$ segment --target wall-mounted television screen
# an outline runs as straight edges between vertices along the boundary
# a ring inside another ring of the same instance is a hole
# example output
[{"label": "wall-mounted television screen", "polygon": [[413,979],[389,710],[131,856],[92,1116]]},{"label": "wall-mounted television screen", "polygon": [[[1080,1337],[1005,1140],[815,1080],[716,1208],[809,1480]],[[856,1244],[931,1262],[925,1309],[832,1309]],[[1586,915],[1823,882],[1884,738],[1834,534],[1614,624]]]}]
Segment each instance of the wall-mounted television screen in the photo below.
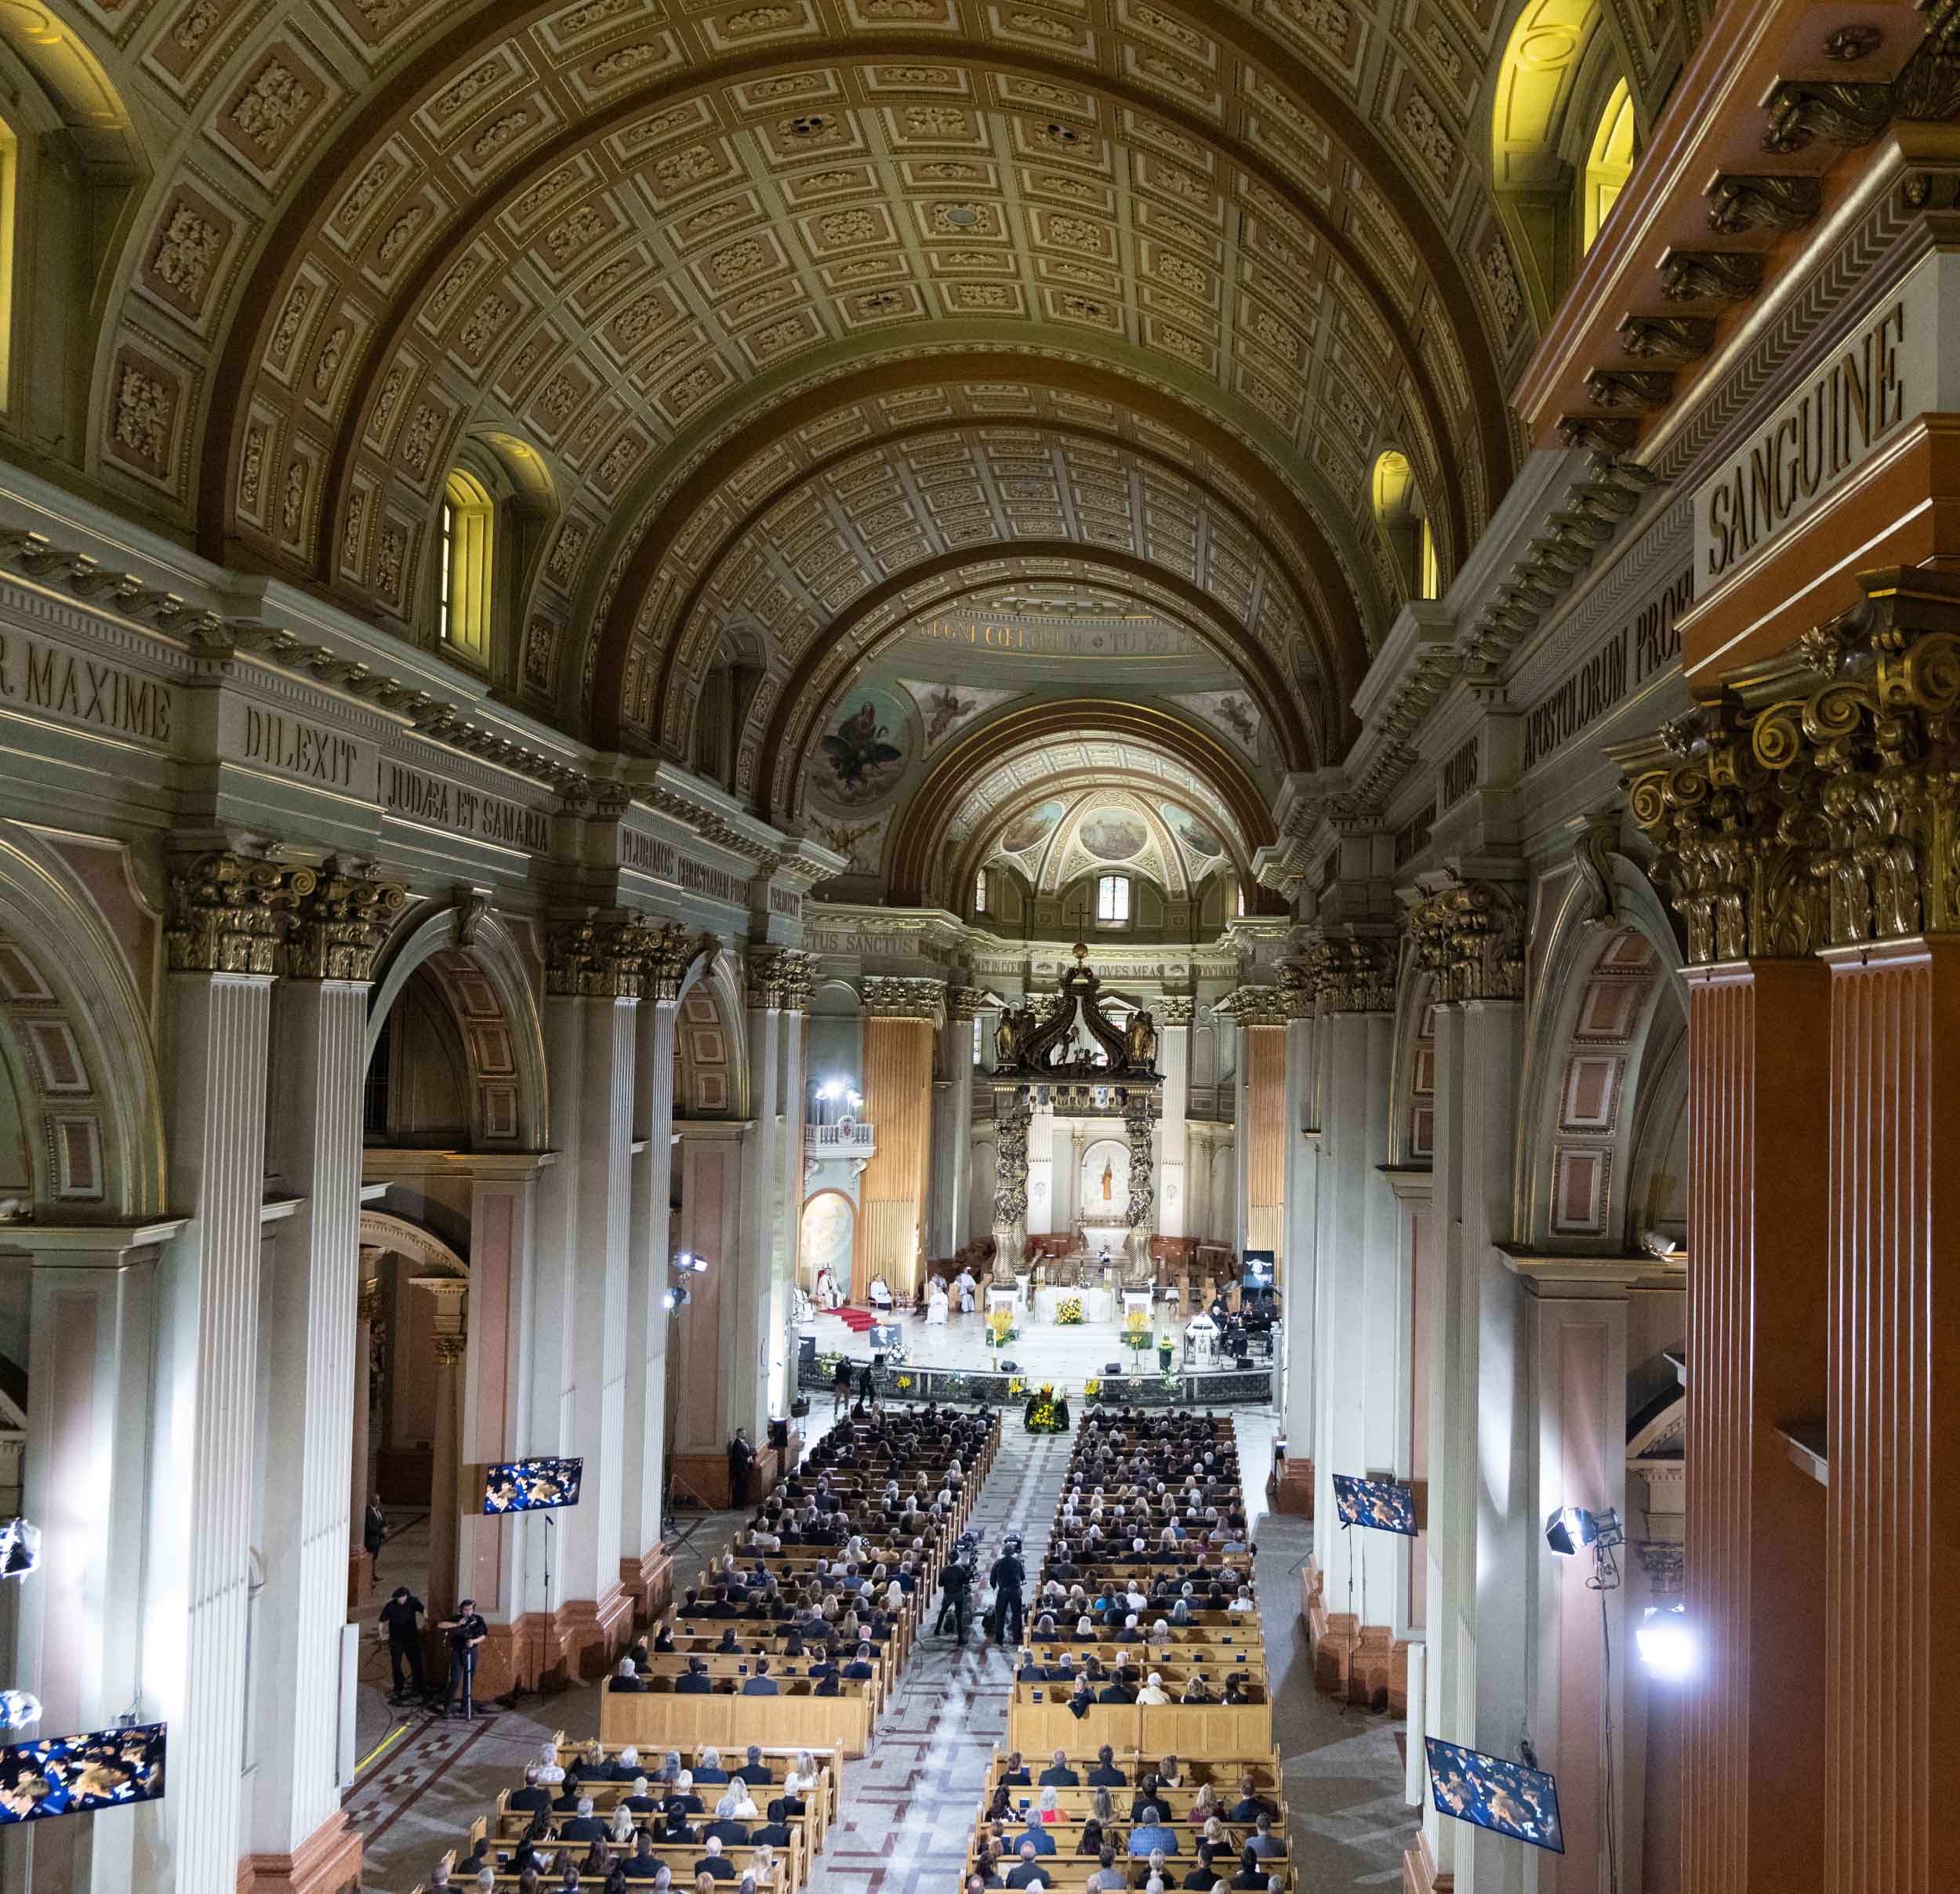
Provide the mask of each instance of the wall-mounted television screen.
[{"label": "wall-mounted television screen", "polygon": [[583,1458],[545,1457],[489,1466],[486,1470],[483,1511],[495,1515],[568,1507],[578,1504],[583,1473]]},{"label": "wall-mounted television screen", "polygon": [[1352,1526],[1415,1537],[1417,1532],[1412,1488],[1399,1483],[1372,1481],[1354,1476],[1334,1475],[1332,1478],[1338,1515],[1344,1526]]},{"label": "wall-mounted television screen", "polygon": [[165,1725],[154,1724],[118,1727],[84,1734],[0,1747],[0,1822],[16,1822],[97,1811],[160,1798],[165,1793]]},{"label": "wall-mounted television screen", "polygon": [[895,1323],[886,1324],[873,1324],[868,1331],[869,1344],[875,1352],[894,1354],[902,1352],[903,1348],[902,1325]]},{"label": "wall-mounted television screen", "polygon": [[1275,1280],[1276,1255],[1273,1250],[1247,1250],[1243,1254],[1240,1285],[1242,1290],[1272,1288]]},{"label": "wall-mounted television screen", "polygon": [[1471,1751],[1431,1736],[1425,1740],[1432,1795],[1438,1812],[1553,1852],[1564,1853],[1555,1776],[1497,1755]]}]

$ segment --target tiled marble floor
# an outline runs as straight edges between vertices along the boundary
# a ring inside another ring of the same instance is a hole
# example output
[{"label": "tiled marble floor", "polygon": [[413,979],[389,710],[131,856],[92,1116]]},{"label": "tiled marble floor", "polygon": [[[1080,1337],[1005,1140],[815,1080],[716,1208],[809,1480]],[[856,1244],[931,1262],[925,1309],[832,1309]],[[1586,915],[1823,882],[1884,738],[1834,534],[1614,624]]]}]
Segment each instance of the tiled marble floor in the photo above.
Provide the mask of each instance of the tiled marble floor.
[{"label": "tiled marble floor", "polygon": [[[842,1813],[815,1876],[812,1894],[953,1894],[988,1758],[1004,1730],[1011,1668],[1007,1655],[977,1642],[966,1649],[927,1637],[906,1673],[866,1759],[848,1765]],[[1258,1541],[1258,1570],[1281,1752],[1303,1894],[1397,1885],[1401,1854],[1415,1832],[1414,1812],[1403,1804],[1399,1721],[1340,1709],[1316,1695],[1297,1610],[1298,1566],[1311,1547],[1312,1527],[1300,1520],[1258,1516],[1276,1422],[1264,1412],[1237,1417]],[[359,1779],[347,1805],[369,1840],[365,1887],[377,1894],[406,1894],[555,1728],[582,1736],[597,1729],[597,1696],[577,1689],[547,1699],[531,1698],[467,1727],[416,1718]],[[1030,1437],[1010,1414],[996,1467],[975,1508],[975,1526],[989,1548],[1010,1526],[1023,1533],[1033,1564],[1042,1551],[1073,1443],[1069,1438]],[[726,1542],[733,1518],[710,1516],[676,1562],[681,1583]]]}]

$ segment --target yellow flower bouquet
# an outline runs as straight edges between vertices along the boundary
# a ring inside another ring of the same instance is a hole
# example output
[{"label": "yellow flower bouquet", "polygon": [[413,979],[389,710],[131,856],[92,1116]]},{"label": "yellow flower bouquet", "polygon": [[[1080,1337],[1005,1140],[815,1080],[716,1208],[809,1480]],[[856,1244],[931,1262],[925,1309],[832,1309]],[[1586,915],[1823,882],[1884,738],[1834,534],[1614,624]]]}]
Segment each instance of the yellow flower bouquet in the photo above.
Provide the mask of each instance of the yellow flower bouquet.
[{"label": "yellow flower bouquet", "polygon": [[1080,1326],[1083,1319],[1083,1305],[1080,1297],[1071,1296],[1062,1299],[1057,1305],[1056,1319],[1058,1324],[1062,1326]]}]

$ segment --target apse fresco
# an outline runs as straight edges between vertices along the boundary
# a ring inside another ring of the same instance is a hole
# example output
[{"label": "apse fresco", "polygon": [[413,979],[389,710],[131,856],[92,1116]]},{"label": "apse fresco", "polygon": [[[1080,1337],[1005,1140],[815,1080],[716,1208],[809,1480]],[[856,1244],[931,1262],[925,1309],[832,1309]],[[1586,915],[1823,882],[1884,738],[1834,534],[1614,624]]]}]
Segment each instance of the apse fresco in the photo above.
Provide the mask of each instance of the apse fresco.
[{"label": "apse fresco", "polygon": [[1149,837],[1142,822],[1134,816],[1118,812],[1103,812],[1092,816],[1083,822],[1079,833],[1082,847],[1099,859],[1113,862],[1127,861],[1142,851]]},{"label": "apse fresco", "polygon": [[1043,803],[1018,817],[1004,830],[998,844],[1002,852],[1010,854],[1020,854],[1035,848],[1051,835],[1065,813],[1065,804],[1058,800]]},{"label": "apse fresco", "polygon": [[821,740],[815,770],[815,787],[828,800],[843,807],[858,807],[880,801],[897,787],[911,752],[913,739],[909,712],[902,701],[883,689],[868,688],[853,691],[840,707]]},{"label": "apse fresco", "polygon": [[1172,804],[1163,804],[1162,812],[1167,825],[1182,847],[1192,855],[1207,861],[1218,859],[1225,852],[1224,844],[1213,829],[1194,815]]}]

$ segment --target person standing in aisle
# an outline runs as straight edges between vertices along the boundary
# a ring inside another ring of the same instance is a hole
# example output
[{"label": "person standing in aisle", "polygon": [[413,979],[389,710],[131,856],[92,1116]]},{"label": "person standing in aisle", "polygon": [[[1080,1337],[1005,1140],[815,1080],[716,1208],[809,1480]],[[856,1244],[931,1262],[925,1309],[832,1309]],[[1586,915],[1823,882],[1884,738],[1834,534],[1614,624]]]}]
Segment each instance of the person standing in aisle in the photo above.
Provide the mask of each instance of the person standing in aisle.
[{"label": "person standing in aisle", "polygon": [[450,1658],[450,1676],[443,1710],[445,1718],[452,1714],[452,1707],[460,1699],[463,1721],[470,1721],[474,1712],[474,1678],[477,1666],[480,1647],[487,1636],[487,1623],[476,1611],[473,1598],[460,1601],[456,1618],[441,1621],[437,1627],[445,1634]]},{"label": "person standing in aisle", "polygon": [[419,1620],[426,1609],[422,1602],[405,1586],[397,1586],[379,1613],[379,1626],[388,1641],[392,1678],[391,1704],[405,1702],[410,1688],[404,1676],[405,1667],[416,1696],[426,1695],[426,1685],[423,1672]]}]

